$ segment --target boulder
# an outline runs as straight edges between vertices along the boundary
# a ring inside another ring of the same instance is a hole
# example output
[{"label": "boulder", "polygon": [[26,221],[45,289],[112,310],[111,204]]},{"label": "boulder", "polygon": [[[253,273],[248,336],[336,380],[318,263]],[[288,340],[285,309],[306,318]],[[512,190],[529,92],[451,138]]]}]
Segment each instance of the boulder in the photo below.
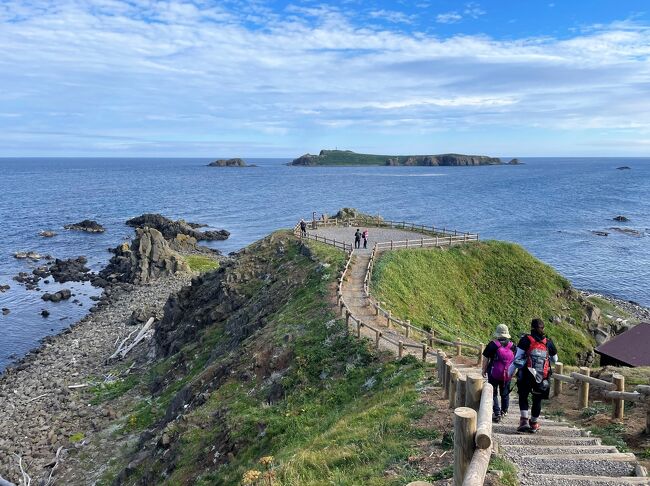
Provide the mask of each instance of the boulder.
[{"label": "boulder", "polygon": [[143,228],[147,227],[156,229],[168,240],[172,240],[180,234],[192,237],[198,241],[205,240],[224,240],[228,238],[230,233],[226,230],[208,231],[204,232],[196,230],[196,223],[189,224],[183,220],[174,221],[159,214],[154,214],[148,213],[129,220],[125,223],[129,226],[137,228]]},{"label": "boulder", "polygon": [[10,286],[8,285],[0,285],[0,293],[3,293],[9,290],[10,290]]},{"label": "boulder", "polygon": [[2,308],[2,314],[4,315],[8,315],[10,313],[10,309],[8,308]]},{"label": "boulder", "polygon": [[71,230],[75,230],[82,231],[90,233],[104,233],[105,229],[102,225],[93,220],[86,219],[77,223],[64,225],[64,229]]},{"label": "boulder", "polygon": [[113,250],[114,255],[107,266],[99,273],[99,277],[109,282],[124,282],[138,284],[146,283],[157,278],[174,274],[178,272],[190,272],[189,266],[182,256],[170,248],[170,246],[160,231],[150,227],[136,228],[136,237],[131,245],[123,244]]},{"label": "boulder", "polygon": [[44,230],[39,232],[39,236],[49,238],[56,236],[56,234],[54,231],[48,230]]},{"label": "boulder", "polygon": [[41,296],[42,300],[46,301],[50,301],[55,303],[63,300],[67,300],[73,295],[69,289],[63,289],[53,294],[46,293]]},{"label": "boulder", "polygon": [[634,229],[628,228],[614,227],[610,227],[609,229],[617,232],[631,236],[637,237],[641,237],[642,233],[639,231]]},{"label": "boulder", "polygon": [[86,266],[87,258],[83,256],[78,256],[80,257],[65,260],[57,259],[49,266],[49,272],[56,282],[63,283],[70,281],[86,281],[90,280],[90,269]]},{"label": "boulder", "polygon": [[628,218],[622,215],[619,215],[615,217],[612,219],[619,222],[628,222],[629,220]]}]

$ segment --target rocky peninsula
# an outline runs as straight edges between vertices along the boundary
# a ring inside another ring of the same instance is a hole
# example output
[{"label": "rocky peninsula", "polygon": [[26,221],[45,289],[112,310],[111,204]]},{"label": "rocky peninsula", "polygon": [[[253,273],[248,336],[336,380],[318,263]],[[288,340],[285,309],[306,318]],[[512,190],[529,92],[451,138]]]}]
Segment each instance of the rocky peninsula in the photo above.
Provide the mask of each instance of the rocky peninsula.
[{"label": "rocky peninsula", "polygon": [[[504,165],[503,161],[499,158],[480,155],[449,154],[429,155],[380,155],[356,153],[352,151],[332,150],[321,150],[319,155],[306,154],[293,160],[287,165],[294,166],[413,166],[471,166],[494,165]],[[513,159],[505,165],[517,165],[521,163],[518,159]]]}]

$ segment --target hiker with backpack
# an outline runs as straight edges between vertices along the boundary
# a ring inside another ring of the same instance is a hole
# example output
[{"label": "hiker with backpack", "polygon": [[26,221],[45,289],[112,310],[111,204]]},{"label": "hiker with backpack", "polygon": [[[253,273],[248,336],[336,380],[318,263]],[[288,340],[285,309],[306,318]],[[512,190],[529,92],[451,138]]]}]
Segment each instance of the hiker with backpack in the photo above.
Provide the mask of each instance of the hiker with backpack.
[{"label": "hiker with backpack", "polygon": [[488,344],[483,352],[482,369],[483,376],[487,377],[488,381],[493,387],[493,421],[497,423],[501,421],[501,418],[506,416],[508,412],[510,387],[511,379],[509,373],[510,366],[514,360],[514,355],[515,348],[514,343],[510,340],[510,336],[508,326],[504,324],[499,324],[496,328],[494,335],[494,339]]},{"label": "hiker with backpack", "polygon": [[[520,422],[517,432],[536,432],[540,430],[539,417],[541,413],[541,403],[543,399],[549,399],[550,385],[549,380],[552,373],[551,365],[558,361],[557,350],[552,340],[545,336],[543,319],[536,318],[531,321],[531,330],[530,334],[523,335],[517,346],[515,358],[508,371],[511,378],[517,370],[518,372],[517,386],[518,390],[520,414]],[[529,412],[529,395],[532,395],[532,407]]]},{"label": "hiker with backpack", "polygon": [[358,227],[354,235],[354,248],[359,250],[360,246],[362,233]]}]

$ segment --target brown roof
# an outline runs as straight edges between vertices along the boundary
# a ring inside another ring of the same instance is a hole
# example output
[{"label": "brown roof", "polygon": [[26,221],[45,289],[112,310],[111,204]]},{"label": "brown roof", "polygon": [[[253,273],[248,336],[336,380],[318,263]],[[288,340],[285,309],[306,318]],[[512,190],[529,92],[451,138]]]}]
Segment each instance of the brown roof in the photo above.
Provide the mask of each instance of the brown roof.
[{"label": "brown roof", "polygon": [[641,323],[613,338],[595,349],[597,353],[609,356],[629,365],[634,367],[643,366],[650,366],[650,323]]}]

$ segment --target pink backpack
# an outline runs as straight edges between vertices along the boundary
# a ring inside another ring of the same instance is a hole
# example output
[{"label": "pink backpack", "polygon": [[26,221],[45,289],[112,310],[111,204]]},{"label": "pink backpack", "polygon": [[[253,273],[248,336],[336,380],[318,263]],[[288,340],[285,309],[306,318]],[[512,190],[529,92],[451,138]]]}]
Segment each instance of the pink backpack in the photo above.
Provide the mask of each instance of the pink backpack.
[{"label": "pink backpack", "polygon": [[508,381],[508,369],[514,360],[513,344],[511,340],[504,346],[497,340],[492,341],[498,346],[495,357],[493,358],[492,365],[490,372],[490,377],[494,380],[503,382]]}]

